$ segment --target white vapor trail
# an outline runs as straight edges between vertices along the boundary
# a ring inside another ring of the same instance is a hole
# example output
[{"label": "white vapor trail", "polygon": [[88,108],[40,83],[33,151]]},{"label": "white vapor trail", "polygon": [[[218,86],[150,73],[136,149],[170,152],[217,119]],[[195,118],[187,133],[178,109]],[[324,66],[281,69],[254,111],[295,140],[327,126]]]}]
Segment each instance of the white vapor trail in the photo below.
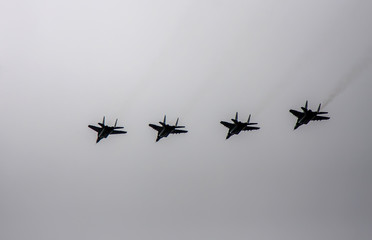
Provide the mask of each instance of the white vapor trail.
[{"label": "white vapor trail", "polygon": [[324,102],[323,107],[327,106],[330,102],[331,102],[341,93],[350,86],[351,83],[358,79],[358,76],[362,73],[371,65],[372,61],[372,52],[370,51],[368,52],[370,53],[359,62],[353,66],[349,72],[342,77],[338,83],[335,88]]}]

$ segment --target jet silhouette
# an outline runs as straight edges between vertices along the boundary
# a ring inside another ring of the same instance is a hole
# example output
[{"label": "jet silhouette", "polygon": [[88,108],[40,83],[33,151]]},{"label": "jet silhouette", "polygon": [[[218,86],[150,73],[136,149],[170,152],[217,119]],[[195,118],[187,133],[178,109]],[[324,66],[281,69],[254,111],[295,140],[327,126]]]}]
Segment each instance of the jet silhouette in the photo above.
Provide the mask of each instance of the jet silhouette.
[{"label": "jet silhouette", "polygon": [[254,127],[249,125],[255,125],[258,123],[250,123],[250,119],[251,115],[250,114],[247,122],[242,122],[238,121],[238,112],[236,112],[235,119],[230,119],[234,122],[232,123],[231,123],[223,121],[219,122],[226,127],[229,128],[226,138],[227,139],[228,139],[233,135],[238,134],[242,131],[248,131],[261,129],[258,127]]},{"label": "jet silhouette", "polygon": [[105,117],[103,117],[103,122],[101,123],[97,123],[102,127],[92,126],[94,125],[89,125],[87,126],[97,132],[97,138],[96,143],[98,143],[101,139],[106,138],[111,134],[124,134],[128,132],[124,131],[116,130],[117,129],[121,129],[125,127],[116,127],[118,119],[117,118],[114,126],[109,126],[105,125]]},{"label": "jet silhouette", "polygon": [[156,140],[157,143],[161,138],[166,137],[170,134],[177,134],[189,132],[186,130],[182,130],[178,128],[185,128],[185,126],[177,126],[178,124],[178,119],[179,121],[178,117],[177,120],[174,126],[173,126],[166,124],[166,116],[165,114],[163,122],[158,122],[162,125],[160,126],[152,124],[149,124],[149,126],[158,132]]},{"label": "jet silhouette", "polygon": [[305,106],[300,108],[304,111],[303,112],[299,112],[295,110],[289,110],[291,113],[297,117],[297,121],[295,125],[294,130],[298,128],[300,126],[304,124],[308,124],[311,121],[316,121],[327,120],[331,118],[329,117],[323,116],[319,116],[317,115],[324,114],[328,114],[328,112],[320,112],[321,104],[319,104],[319,106],[316,112],[314,112],[310,109],[308,109],[308,101],[306,101]]}]

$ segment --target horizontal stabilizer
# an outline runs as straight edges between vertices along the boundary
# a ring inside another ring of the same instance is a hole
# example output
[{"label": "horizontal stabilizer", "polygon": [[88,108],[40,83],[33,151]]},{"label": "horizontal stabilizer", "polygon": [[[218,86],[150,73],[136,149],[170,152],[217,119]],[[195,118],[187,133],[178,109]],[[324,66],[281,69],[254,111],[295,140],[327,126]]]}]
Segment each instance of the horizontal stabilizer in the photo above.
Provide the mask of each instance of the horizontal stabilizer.
[{"label": "horizontal stabilizer", "polygon": [[172,132],[172,133],[177,134],[182,133],[186,133],[189,131],[185,130],[181,130],[177,129]]},{"label": "horizontal stabilizer", "polygon": [[317,121],[326,120],[330,119],[330,117],[322,116],[316,116],[311,120]]},{"label": "horizontal stabilizer", "polygon": [[114,131],[109,134],[123,134],[128,133],[126,131],[114,130]]},{"label": "horizontal stabilizer", "polygon": [[247,131],[257,130],[261,128],[259,127],[253,127],[247,126],[242,130]]}]

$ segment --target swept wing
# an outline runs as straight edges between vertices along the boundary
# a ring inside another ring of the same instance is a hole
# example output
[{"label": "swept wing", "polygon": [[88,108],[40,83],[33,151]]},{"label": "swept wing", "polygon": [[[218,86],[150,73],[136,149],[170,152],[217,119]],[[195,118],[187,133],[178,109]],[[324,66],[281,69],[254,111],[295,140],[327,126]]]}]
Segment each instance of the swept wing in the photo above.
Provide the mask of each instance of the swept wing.
[{"label": "swept wing", "polygon": [[298,118],[302,118],[304,114],[304,113],[296,111],[297,110],[289,110],[290,112]]},{"label": "swept wing", "polygon": [[163,127],[159,126],[153,124],[149,124],[149,126],[158,131],[161,131],[162,128]]},{"label": "swept wing", "polygon": [[97,132],[100,132],[102,128],[96,126],[90,125],[87,126]]},{"label": "swept wing", "polygon": [[219,122],[226,127],[230,129],[231,128],[235,125],[234,124],[223,121]]}]

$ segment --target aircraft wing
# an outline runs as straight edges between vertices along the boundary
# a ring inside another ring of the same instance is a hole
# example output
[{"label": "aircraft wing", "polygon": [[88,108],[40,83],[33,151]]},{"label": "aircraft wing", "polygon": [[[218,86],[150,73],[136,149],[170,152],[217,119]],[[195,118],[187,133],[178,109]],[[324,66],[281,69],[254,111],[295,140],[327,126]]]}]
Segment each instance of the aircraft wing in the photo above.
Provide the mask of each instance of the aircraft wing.
[{"label": "aircraft wing", "polygon": [[233,123],[229,123],[224,121],[219,122],[226,127],[230,129],[231,128],[235,125]]},{"label": "aircraft wing", "polygon": [[322,116],[316,116],[311,120],[317,121],[326,120],[330,119],[330,117]]},{"label": "aircraft wing", "polygon": [[174,134],[186,133],[189,131],[186,130],[176,129],[171,133]]},{"label": "aircraft wing", "polygon": [[102,128],[96,126],[90,125],[87,126],[97,132],[100,132]]},{"label": "aircraft wing", "polygon": [[260,129],[260,127],[246,126],[243,130],[243,131],[247,131],[256,130]]},{"label": "aircraft wing", "polygon": [[149,126],[157,131],[161,131],[162,127],[160,126],[158,126],[153,124],[149,124]]},{"label": "aircraft wing", "polygon": [[123,134],[128,133],[126,131],[116,130],[115,130],[109,134]]},{"label": "aircraft wing", "polygon": [[304,113],[296,111],[297,110],[291,110],[293,109],[289,110],[290,112],[298,118],[301,118],[302,117]]}]

